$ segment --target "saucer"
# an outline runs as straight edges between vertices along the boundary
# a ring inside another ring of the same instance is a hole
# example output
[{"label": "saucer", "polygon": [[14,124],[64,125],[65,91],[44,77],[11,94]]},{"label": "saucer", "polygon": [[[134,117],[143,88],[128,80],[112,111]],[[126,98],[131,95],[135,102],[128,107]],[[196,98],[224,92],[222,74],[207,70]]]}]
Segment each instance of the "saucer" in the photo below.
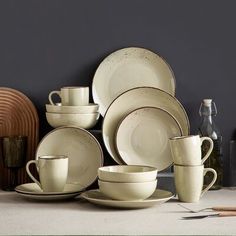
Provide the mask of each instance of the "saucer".
[{"label": "saucer", "polygon": [[18,194],[24,197],[37,200],[61,200],[66,199],[73,198],[81,193],[82,192],[78,191],[78,186],[74,184],[66,184],[64,191],[60,192],[43,192],[36,183],[26,183],[28,184],[23,184],[16,187],[15,190]]},{"label": "saucer", "polygon": [[153,195],[148,198],[144,200],[137,200],[127,201],[113,200],[109,198],[103,194],[97,189],[95,190],[90,190],[85,192],[81,194],[81,197],[85,199],[94,204],[103,206],[119,208],[131,208],[129,209],[136,208],[145,208],[150,207],[155,205],[159,205],[167,201],[173,197],[173,193],[170,192],[165,190],[157,189],[153,194]]}]

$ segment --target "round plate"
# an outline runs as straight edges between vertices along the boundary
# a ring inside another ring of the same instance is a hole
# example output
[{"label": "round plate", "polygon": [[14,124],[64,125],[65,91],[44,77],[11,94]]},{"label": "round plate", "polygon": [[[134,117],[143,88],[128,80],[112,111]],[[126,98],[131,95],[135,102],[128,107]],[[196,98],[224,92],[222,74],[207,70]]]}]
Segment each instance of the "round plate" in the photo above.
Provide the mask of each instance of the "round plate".
[{"label": "round plate", "polygon": [[131,208],[129,209],[136,208],[145,208],[150,207],[155,205],[159,205],[167,201],[173,197],[174,196],[171,192],[163,190],[157,189],[153,194],[152,196],[147,199],[143,200],[131,201],[125,201],[113,200],[107,197],[98,190],[90,190],[85,192],[81,194],[81,198],[82,197],[92,203],[99,205],[111,207],[120,208]]},{"label": "round plate", "polygon": [[180,127],[177,121],[169,113],[162,109],[158,108],[148,107],[143,107],[135,110],[126,116],[121,122],[118,127],[116,135],[116,140],[117,150],[121,158],[126,164],[131,165],[146,165],[156,167],[160,171],[165,169],[170,166],[173,162],[169,146],[169,138],[177,136],[182,136],[182,132]]},{"label": "round plate", "polygon": [[124,164],[120,158],[115,148],[115,133],[120,120],[135,109],[148,106],[160,108],[166,111],[172,115],[176,119],[179,124],[184,135],[189,135],[189,121],[186,113],[183,107],[179,101],[174,97],[167,93],[159,89],[150,87],[141,87],[132,89],[122,94],[113,101],[109,107],[105,115],[103,122],[103,126],[102,130],[104,143],[109,153],[116,162],[120,164]]},{"label": "round plate", "polygon": [[158,55],[146,49],[142,48],[131,47],[129,48],[125,48],[114,52],[104,59],[97,69],[93,79],[92,89],[93,97],[94,101],[99,104],[99,110],[103,117],[108,107],[113,100],[122,93],[132,88],[144,86],[147,86],[159,88],[173,95],[175,94],[175,78],[172,70],[165,60]]},{"label": "round plate", "polygon": [[79,191],[84,189],[94,182],[97,177],[97,169],[103,165],[103,154],[100,145],[94,136],[87,131],[81,128],[75,127],[66,126],[55,129],[49,133],[43,138],[38,147],[36,153],[36,160],[39,156],[46,155],[64,155],[69,157],[69,166],[67,183],[72,184],[76,184]]}]

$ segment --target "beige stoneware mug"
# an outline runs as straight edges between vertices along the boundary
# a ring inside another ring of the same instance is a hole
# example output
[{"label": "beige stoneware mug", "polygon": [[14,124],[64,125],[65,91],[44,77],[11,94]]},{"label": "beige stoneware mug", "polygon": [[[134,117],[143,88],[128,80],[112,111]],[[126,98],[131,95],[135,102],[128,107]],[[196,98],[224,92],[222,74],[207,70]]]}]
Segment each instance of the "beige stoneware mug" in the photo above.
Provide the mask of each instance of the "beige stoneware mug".
[{"label": "beige stoneware mug", "polygon": [[[187,165],[185,166],[192,165],[202,165],[207,159],[210,155],[213,149],[214,144],[212,140],[208,137],[201,137],[198,135],[191,135],[189,136],[183,136],[171,138],[169,141],[173,160],[174,164],[181,165]],[[201,147],[204,141],[209,142],[210,145],[208,150],[205,156],[203,157],[202,158]]]},{"label": "beige stoneware mug", "polygon": [[56,94],[61,98],[61,102],[62,106],[75,106],[88,105],[89,103],[89,87],[64,87],[59,91],[54,91],[50,92],[48,98],[51,105],[55,105],[57,104],[53,102],[52,97],[55,93]]},{"label": "beige stoneware mug", "polygon": [[[194,166],[188,166],[174,165],[174,175],[176,191],[178,195],[179,200],[183,202],[194,203],[194,202],[198,202],[203,195],[210,189],[215,182],[217,178],[217,174],[215,170],[211,168],[204,168],[204,165]],[[212,172],[213,176],[213,178],[210,184],[203,189],[203,183],[204,177],[207,172]]]},{"label": "beige stoneware mug", "polygon": [[[49,156],[40,156],[37,160],[33,160],[29,161],[26,165],[26,170],[29,176],[43,191],[44,192],[62,192],[64,189],[67,180],[68,172],[68,158],[67,156],[59,155],[51,155]],[[39,177],[40,181],[37,180],[31,173],[29,169],[30,164],[35,164],[37,168],[39,173]]]}]

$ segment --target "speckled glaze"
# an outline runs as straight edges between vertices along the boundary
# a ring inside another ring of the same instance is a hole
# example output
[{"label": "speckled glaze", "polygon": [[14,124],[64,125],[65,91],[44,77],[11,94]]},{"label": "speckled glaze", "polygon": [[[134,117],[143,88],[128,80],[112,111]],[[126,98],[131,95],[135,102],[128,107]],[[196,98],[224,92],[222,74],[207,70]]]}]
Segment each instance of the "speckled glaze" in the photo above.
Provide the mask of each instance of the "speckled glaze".
[{"label": "speckled glaze", "polygon": [[173,71],[164,59],[152,51],[142,48],[132,47],[128,48],[124,48],[114,52],[103,60],[97,69],[93,79],[92,90],[94,101],[100,105],[99,110],[103,117],[108,107],[113,100],[122,93],[128,90],[136,87],[147,86],[159,88],[174,96],[175,94],[175,79]]}]

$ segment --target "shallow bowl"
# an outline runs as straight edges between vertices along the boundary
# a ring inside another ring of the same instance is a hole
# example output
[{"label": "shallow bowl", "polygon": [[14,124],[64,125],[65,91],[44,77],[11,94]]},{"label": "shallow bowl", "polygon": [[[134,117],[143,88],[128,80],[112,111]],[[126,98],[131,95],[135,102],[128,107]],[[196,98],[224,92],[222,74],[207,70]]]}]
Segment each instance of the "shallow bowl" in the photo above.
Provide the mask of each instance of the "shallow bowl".
[{"label": "shallow bowl", "polygon": [[127,183],[134,182],[146,182],[155,180],[157,178],[157,174],[158,170],[154,167],[145,166],[131,165],[113,165],[115,166],[110,166],[100,167],[98,170],[98,175],[99,179],[103,181],[114,182],[129,182]]},{"label": "shallow bowl", "polygon": [[151,196],[155,190],[157,185],[157,180],[152,181],[148,182],[134,183],[125,183],[109,182],[98,180],[98,183],[100,191],[108,197],[115,200],[131,201],[132,200],[143,200]]},{"label": "shallow bowl", "polygon": [[89,129],[95,126],[99,118],[100,113],[95,112],[97,113],[83,114],[68,114],[52,113],[48,113],[47,111],[46,116],[47,120],[50,125],[54,128],[60,127],[63,126],[74,126],[86,129]]}]

